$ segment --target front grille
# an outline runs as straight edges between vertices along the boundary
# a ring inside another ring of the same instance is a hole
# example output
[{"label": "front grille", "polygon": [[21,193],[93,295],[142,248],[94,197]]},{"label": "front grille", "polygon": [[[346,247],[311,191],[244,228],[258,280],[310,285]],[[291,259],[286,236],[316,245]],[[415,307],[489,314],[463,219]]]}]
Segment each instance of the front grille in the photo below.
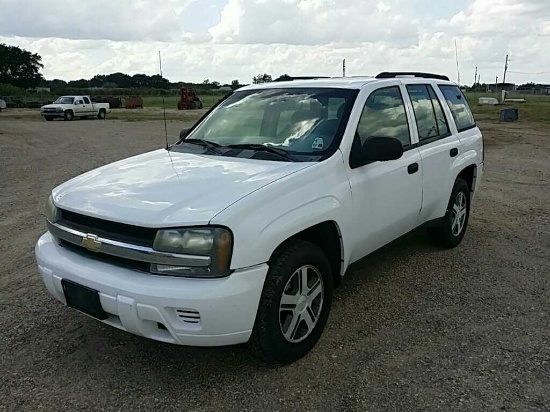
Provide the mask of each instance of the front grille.
[{"label": "front grille", "polygon": [[141,246],[152,247],[158,229],[146,228],[100,219],[87,216],[65,210],[60,209],[60,216],[59,223],[70,228],[89,233],[105,238]]},{"label": "front grille", "polygon": [[118,266],[140,271],[149,272],[150,270],[150,264],[146,262],[123,258],[102,253],[94,252],[88,250],[83,247],[75,245],[71,243],[61,239],[60,242],[62,246],[72,251],[81,255],[92,259],[101,261],[112,264]]}]

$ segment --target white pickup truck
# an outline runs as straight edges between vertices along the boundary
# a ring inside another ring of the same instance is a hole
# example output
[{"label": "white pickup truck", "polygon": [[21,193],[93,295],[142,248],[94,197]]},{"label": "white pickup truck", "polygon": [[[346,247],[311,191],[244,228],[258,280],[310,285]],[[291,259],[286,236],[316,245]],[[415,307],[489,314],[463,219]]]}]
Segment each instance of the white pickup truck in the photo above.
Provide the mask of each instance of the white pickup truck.
[{"label": "white pickup truck", "polygon": [[41,114],[48,122],[56,118],[62,118],[68,121],[72,120],[75,117],[80,117],[84,118],[89,117],[96,117],[99,119],[105,119],[107,113],[111,112],[109,103],[93,103],[89,97],[90,96],[63,96],[58,98],[55,102],[41,107]]},{"label": "white pickup truck", "polygon": [[107,324],[144,337],[180,345],[213,346],[248,343],[260,357],[271,362],[291,362],[305,355],[317,343],[328,319],[335,287],[339,285],[349,265],[419,226],[426,226],[432,241],[443,247],[457,247],[465,234],[473,196],[479,188],[483,170],[483,139],[464,96],[458,86],[442,76],[422,73],[382,73],[375,77],[298,80],[247,86],[228,96],[171,146],[117,162],[86,173],[54,188],[46,206],[48,232],[39,239],[35,250],[38,267],[48,291],[61,302]]}]

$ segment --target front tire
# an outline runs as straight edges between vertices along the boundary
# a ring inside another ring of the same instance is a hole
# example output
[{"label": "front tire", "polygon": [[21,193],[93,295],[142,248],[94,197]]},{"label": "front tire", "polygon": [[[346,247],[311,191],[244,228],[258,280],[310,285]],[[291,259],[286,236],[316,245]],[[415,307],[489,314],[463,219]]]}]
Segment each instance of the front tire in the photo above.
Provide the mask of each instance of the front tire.
[{"label": "front tire", "polygon": [[315,346],[325,327],[330,312],[333,290],[333,281],[330,263],[319,247],[312,243],[300,240],[290,242],[270,266],[264,285],[254,327],[250,341],[250,345],[254,353],[263,360],[270,363],[290,363],[304,356]]},{"label": "front tire", "polygon": [[455,182],[445,215],[442,219],[438,226],[432,227],[428,229],[428,233],[433,243],[441,247],[450,248],[456,247],[462,240],[465,234],[469,219],[470,207],[470,188],[464,179],[458,178]]},{"label": "front tire", "polygon": [[74,114],[72,110],[68,110],[64,112],[64,120],[69,121],[73,120],[74,116]]}]

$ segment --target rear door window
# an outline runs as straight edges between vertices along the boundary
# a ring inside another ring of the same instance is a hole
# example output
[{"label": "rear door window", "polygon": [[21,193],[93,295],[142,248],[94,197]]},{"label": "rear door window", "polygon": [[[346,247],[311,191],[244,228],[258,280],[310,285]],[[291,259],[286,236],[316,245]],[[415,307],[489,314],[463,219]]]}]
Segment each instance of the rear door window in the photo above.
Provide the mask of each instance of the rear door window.
[{"label": "rear door window", "polygon": [[86,104],[90,104],[90,101],[88,97],[83,97],[84,101]]},{"label": "rear door window", "polygon": [[475,127],[475,121],[473,115],[464,95],[457,86],[445,85],[440,85],[439,87],[444,96],[447,103],[450,109],[458,130],[460,132]]},{"label": "rear door window", "polygon": [[416,84],[412,84],[406,86],[413,108],[420,141],[435,140],[449,135],[449,130],[445,116],[438,98],[430,85]]}]

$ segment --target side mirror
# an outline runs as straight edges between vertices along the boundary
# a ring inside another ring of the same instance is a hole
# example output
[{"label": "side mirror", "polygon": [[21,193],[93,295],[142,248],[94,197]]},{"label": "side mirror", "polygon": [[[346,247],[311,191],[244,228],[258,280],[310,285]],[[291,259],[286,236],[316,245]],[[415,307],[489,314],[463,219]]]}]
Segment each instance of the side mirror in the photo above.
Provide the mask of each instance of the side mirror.
[{"label": "side mirror", "polygon": [[389,137],[372,137],[367,139],[360,150],[360,154],[357,160],[360,162],[365,162],[384,161],[395,160],[401,158],[403,154],[403,145],[398,139]]},{"label": "side mirror", "polygon": [[179,135],[180,139],[182,139],[186,137],[190,131],[190,129],[188,128],[181,130]]}]

